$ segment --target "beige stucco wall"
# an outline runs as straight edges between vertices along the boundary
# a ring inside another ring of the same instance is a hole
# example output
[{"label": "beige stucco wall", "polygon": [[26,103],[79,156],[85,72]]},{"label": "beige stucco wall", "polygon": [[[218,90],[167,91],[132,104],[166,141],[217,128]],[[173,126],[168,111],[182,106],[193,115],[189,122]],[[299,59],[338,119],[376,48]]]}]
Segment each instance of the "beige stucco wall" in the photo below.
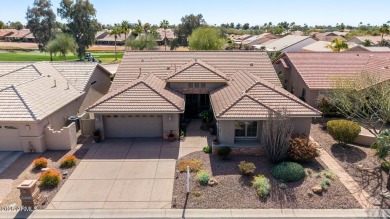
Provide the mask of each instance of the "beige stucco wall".
[{"label": "beige stucco wall", "polygon": [[292,118],[291,121],[293,123],[294,127],[294,133],[299,134],[304,134],[308,136],[310,135],[310,130],[312,119],[312,118],[308,117],[310,118],[301,117],[303,118]]},{"label": "beige stucco wall", "polygon": [[45,137],[46,145],[47,149],[56,150],[69,150],[73,148],[73,147],[77,145],[76,127],[75,123],[71,123],[70,125],[59,130],[54,130],[48,127],[44,128],[45,133]]},{"label": "beige stucco wall", "polygon": [[225,120],[222,120],[218,121],[218,132],[219,130],[218,137],[221,144],[234,144],[234,138],[235,134],[234,121]]}]

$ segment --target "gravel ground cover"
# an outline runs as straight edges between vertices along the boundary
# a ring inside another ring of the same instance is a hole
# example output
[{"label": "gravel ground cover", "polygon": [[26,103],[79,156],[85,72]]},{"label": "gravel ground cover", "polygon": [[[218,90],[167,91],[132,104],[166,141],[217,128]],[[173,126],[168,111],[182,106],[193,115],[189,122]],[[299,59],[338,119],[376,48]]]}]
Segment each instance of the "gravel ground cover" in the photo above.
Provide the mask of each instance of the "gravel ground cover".
[{"label": "gravel ground cover", "polygon": [[[200,185],[196,178],[196,173],[191,173],[190,186],[191,184],[191,191],[186,202],[186,173],[179,173],[174,182],[173,200],[176,200],[176,208],[212,208],[216,209],[235,208],[262,208],[267,209],[272,208],[331,209],[362,208],[359,204],[337,178],[331,184],[328,191],[318,195],[309,196],[308,191],[314,186],[319,184],[320,179],[315,177],[315,173],[325,169],[324,165],[317,160],[310,163],[303,164],[304,168],[312,170],[312,177],[308,176],[303,180],[292,183],[286,183],[287,188],[281,188],[280,183],[271,176],[271,169],[273,165],[269,163],[266,157],[261,155],[232,155],[230,159],[226,160],[221,159],[215,155],[207,154],[201,151],[189,154],[179,159],[177,163],[182,160],[193,159],[197,159],[203,162],[201,168],[209,172],[218,181],[218,185],[213,187]],[[265,199],[259,198],[251,183],[252,177],[244,176],[240,175],[238,167],[239,161],[253,162],[256,166],[256,175],[261,173],[270,179],[271,187],[270,195]]]},{"label": "gravel ground cover", "polygon": [[[311,129],[311,137],[320,144],[322,148],[328,152],[345,170],[371,197],[369,200],[372,204],[384,208],[390,208],[390,200],[381,196],[381,193],[389,190],[390,186],[388,174],[380,168],[380,161],[375,156],[375,151],[368,147],[351,144],[347,146],[340,145],[323,129],[324,125],[329,119],[328,119],[312,124]],[[363,169],[369,169],[367,171]]]}]

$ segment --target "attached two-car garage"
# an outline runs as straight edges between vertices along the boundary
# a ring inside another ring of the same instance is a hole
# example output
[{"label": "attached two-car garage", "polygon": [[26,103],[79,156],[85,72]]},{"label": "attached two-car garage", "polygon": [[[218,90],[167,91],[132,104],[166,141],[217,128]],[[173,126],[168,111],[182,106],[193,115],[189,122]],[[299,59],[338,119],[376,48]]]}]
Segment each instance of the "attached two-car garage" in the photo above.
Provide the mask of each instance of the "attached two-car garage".
[{"label": "attached two-car garage", "polygon": [[22,151],[23,149],[18,128],[15,126],[0,125],[0,151]]},{"label": "attached two-car garage", "polygon": [[163,115],[104,115],[103,117],[104,129],[105,137],[163,137]]}]

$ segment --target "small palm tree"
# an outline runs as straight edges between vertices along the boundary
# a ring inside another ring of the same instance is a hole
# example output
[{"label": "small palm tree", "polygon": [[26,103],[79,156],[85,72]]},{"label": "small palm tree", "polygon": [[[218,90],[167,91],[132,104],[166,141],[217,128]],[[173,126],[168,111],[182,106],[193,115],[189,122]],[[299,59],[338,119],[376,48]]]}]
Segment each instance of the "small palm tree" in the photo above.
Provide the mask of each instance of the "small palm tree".
[{"label": "small palm tree", "polygon": [[362,43],[362,45],[367,47],[373,45],[373,42],[371,40],[367,39],[365,39]]},{"label": "small palm tree", "polygon": [[347,50],[349,47],[348,48],[348,44],[345,43],[344,40],[335,38],[335,39],[332,40],[331,44],[326,45],[325,48],[329,48],[333,50],[331,51],[338,52],[339,52],[343,50]]},{"label": "small palm tree", "polygon": [[160,27],[164,29],[165,37],[164,35],[164,40],[165,52],[166,50],[166,31],[169,25],[169,22],[166,20],[164,20],[160,22]]},{"label": "small palm tree", "polygon": [[130,23],[128,21],[124,20],[123,22],[122,20],[121,26],[121,30],[122,32],[125,36],[125,40],[127,39],[127,35],[130,33],[131,27]]},{"label": "small palm tree", "polygon": [[138,20],[138,25],[137,23],[133,32],[135,36],[137,36],[142,33],[144,29],[142,24],[140,20]]},{"label": "small palm tree", "polygon": [[385,42],[383,38],[384,36],[384,34],[389,34],[390,32],[389,25],[385,23],[386,24],[383,24],[379,29],[380,34],[381,32],[381,45],[384,46],[385,44]]},{"label": "small palm tree", "polygon": [[119,25],[115,25],[115,26],[112,30],[111,29],[110,36],[114,35],[115,49],[115,60],[117,60],[117,48],[116,50],[117,42],[117,37],[121,35],[119,34],[122,34],[122,30],[120,26]]}]

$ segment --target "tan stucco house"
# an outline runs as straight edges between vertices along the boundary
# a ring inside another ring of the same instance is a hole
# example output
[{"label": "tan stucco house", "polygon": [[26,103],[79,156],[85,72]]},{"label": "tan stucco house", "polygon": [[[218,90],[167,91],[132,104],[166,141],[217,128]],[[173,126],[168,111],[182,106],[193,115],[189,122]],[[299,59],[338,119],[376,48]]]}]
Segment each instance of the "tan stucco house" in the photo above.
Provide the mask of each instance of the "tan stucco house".
[{"label": "tan stucco house", "polygon": [[26,152],[33,151],[41,152],[47,149],[69,149],[76,145],[76,125],[67,121],[70,116],[80,116],[85,112],[85,108],[95,102],[107,92],[111,84],[110,73],[101,66],[93,63],[52,63],[48,62],[30,63],[10,63],[0,62],[0,151],[22,151]]},{"label": "tan stucco house", "polygon": [[96,127],[101,130],[104,138],[111,137],[166,137],[171,131],[178,136],[180,120],[191,118],[196,118],[202,110],[211,109],[217,124],[217,134],[221,145],[236,145],[240,141],[253,141],[261,142],[262,124],[267,117],[269,111],[278,111],[286,109],[294,124],[295,132],[309,134],[312,117],[322,116],[320,112],[284,90],[266,52],[248,51],[194,51],[184,52],[132,51],[126,53],[119,67],[109,93],[86,110],[94,115]]},{"label": "tan stucco house", "polygon": [[326,95],[329,90],[334,89],[334,81],[343,77],[353,77],[357,76],[363,71],[368,71],[369,73],[381,71],[386,71],[380,76],[385,80],[390,79],[390,72],[383,62],[390,58],[390,52],[308,52],[300,53],[288,52],[283,54],[273,61],[273,63],[275,70],[282,78],[283,87],[292,94],[306,102],[313,107],[317,107],[317,101],[320,96]]}]

